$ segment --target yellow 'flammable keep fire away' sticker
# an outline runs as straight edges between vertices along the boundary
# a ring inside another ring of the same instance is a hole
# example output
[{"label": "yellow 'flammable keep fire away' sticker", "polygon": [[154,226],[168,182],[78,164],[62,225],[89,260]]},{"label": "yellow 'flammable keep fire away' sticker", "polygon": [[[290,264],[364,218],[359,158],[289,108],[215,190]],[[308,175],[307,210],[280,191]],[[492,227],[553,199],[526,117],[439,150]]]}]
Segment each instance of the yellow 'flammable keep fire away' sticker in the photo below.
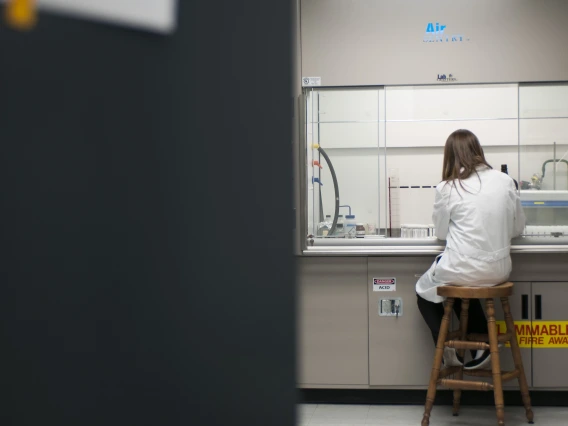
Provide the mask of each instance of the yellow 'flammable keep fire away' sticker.
[{"label": "yellow 'flammable keep fire away' sticker", "polygon": [[[517,336],[517,340],[520,348],[568,348],[568,321],[515,321],[515,329]],[[504,321],[496,321],[498,334],[502,334],[506,332],[507,328]],[[510,346],[508,342],[505,346]]]}]

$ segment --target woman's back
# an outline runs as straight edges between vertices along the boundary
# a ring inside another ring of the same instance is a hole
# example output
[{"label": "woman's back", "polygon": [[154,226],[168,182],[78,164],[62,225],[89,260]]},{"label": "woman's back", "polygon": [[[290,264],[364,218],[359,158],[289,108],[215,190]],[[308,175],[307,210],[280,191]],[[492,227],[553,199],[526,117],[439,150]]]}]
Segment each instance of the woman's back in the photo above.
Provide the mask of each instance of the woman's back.
[{"label": "woman's back", "polygon": [[[447,208],[449,215],[448,232],[446,237],[448,248],[470,257],[486,261],[494,261],[509,256],[510,239],[520,234],[524,228],[524,219],[513,181],[508,175],[491,169],[485,166],[477,167],[477,172],[458,183],[443,183],[438,186],[442,196],[447,202]],[[441,212],[435,210],[434,215]]]}]

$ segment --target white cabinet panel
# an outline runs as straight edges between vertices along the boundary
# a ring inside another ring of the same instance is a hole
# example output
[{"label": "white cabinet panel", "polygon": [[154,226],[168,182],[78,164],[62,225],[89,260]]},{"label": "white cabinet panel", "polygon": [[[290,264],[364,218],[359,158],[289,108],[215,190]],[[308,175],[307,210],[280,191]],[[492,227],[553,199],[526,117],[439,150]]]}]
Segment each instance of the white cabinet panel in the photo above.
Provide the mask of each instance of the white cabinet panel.
[{"label": "white cabinet panel", "polygon": [[364,90],[350,89],[352,90],[322,91],[319,94],[319,122],[342,121],[378,121],[378,116],[379,98],[378,89],[370,90]]},{"label": "white cabinet panel", "polygon": [[452,86],[442,87],[422,86],[400,87],[387,87],[386,91],[387,111],[387,120],[418,120],[441,119],[453,120],[474,119],[489,119],[516,118],[518,114],[518,94],[516,85],[477,85],[473,86]]},{"label": "white cabinet panel", "polygon": [[458,129],[467,129],[473,132],[478,138],[482,146],[518,146],[518,123],[517,119],[508,119],[506,120],[476,120],[454,121],[424,121],[402,122],[386,122],[386,135],[387,147],[444,147],[446,140],[451,133]]},{"label": "white cabinet panel", "polygon": [[568,84],[564,83],[555,84],[521,85],[519,89],[520,103],[520,118],[537,117],[568,117]]}]

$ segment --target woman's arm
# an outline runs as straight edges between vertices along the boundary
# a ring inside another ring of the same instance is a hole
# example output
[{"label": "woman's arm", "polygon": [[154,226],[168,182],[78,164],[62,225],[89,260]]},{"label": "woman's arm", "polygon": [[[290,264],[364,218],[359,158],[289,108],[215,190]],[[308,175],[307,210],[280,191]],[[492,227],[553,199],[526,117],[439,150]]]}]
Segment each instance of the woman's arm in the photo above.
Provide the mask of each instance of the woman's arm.
[{"label": "woman's arm", "polygon": [[442,191],[446,183],[444,182],[436,186],[436,192],[435,197],[434,208],[432,217],[434,225],[436,229],[436,237],[441,240],[446,240],[449,228],[450,218],[449,195],[446,191]]}]

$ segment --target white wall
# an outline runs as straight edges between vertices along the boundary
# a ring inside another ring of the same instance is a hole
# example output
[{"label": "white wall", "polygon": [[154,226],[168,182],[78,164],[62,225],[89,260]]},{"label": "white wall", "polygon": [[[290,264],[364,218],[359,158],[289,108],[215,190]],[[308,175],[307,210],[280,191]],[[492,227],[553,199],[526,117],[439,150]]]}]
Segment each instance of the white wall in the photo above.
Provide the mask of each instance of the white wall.
[{"label": "white wall", "polygon": [[[518,180],[530,181],[532,174],[541,172],[543,162],[553,158],[553,142],[557,142],[556,149],[558,159],[568,151],[568,84],[522,86],[505,84],[497,85],[392,87],[368,89],[346,89],[322,90],[319,94],[319,121],[317,102],[314,102],[313,120],[308,125],[308,140],[318,140],[330,157],[338,176],[341,204],[350,204],[357,220],[385,227],[392,215],[393,226],[407,223],[430,224],[434,191],[431,187],[440,183],[444,144],[449,134],[459,128],[469,129],[477,135],[484,149],[487,161],[499,171],[501,164],[507,164],[511,176]],[[332,180],[326,164],[322,163],[322,189],[324,212],[332,215],[334,204]],[[557,166],[557,189],[568,189],[568,171],[565,164]],[[387,181],[389,177],[396,178],[399,186],[408,188],[391,189],[392,206],[387,205],[388,192]],[[543,189],[552,189],[552,164],[547,166]],[[317,170],[308,165],[308,175]],[[318,187],[310,191],[317,195]],[[519,160],[519,140],[521,145]]]}]

